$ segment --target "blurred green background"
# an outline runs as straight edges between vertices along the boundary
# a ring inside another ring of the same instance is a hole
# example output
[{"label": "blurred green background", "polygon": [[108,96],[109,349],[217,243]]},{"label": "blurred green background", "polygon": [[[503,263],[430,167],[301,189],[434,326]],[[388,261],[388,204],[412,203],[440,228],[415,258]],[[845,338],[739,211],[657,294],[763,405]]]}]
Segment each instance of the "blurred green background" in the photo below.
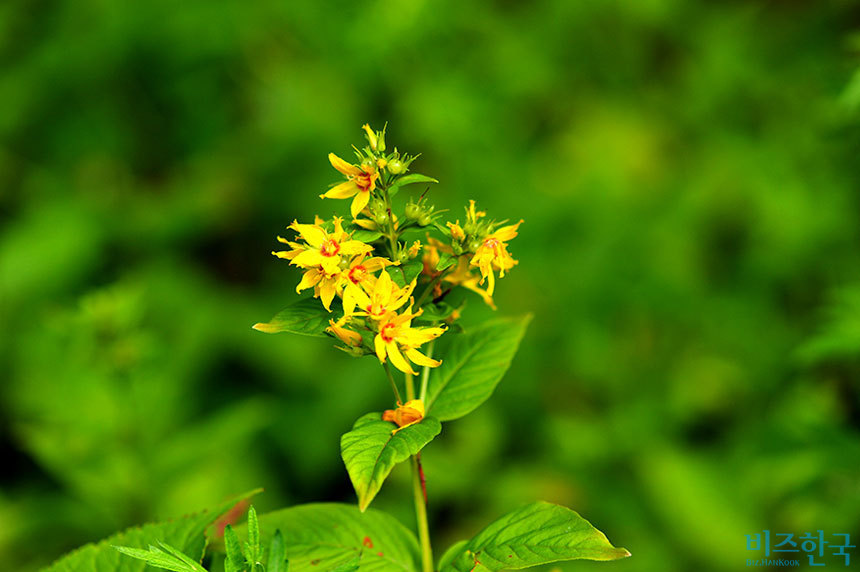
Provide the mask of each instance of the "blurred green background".
[{"label": "blurred green background", "polygon": [[[389,390],[374,359],[354,361],[325,340],[263,335],[249,328],[292,302],[299,273],[268,254],[289,221],[345,211],[347,203],[316,198],[338,176],[325,159],[330,150],[347,157],[363,123],[389,123],[389,143],[423,155],[412,168],[440,179],[430,199],[456,216],[470,197],[496,218],[526,219],[510,249],[521,262],[497,287],[499,314],[536,313],[518,357],[493,399],[467,418],[449,424],[424,455],[437,553],[510,509],[539,498],[572,506],[635,556],[620,563],[573,563],[564,570],[716,571],[746,568],[745,535],[761,531],[847,533],[860,540],[860,114],[859,5],[848,1],[694,2],[643,0],[316,3],[208,1],[140,2],[23,0],[0,3],[0,452],[0,561],[7,570],[31,570],[80,544],[130,525],[196,510],[259,485],[267,490],[254,502],[262,511],[307,501],[355,501],[339,455],[339,438],[361,414],[390,406]],[[400,467],[374,503],[413,527],[407,467]],[[489,314],[472,298],[473,321]]]}]

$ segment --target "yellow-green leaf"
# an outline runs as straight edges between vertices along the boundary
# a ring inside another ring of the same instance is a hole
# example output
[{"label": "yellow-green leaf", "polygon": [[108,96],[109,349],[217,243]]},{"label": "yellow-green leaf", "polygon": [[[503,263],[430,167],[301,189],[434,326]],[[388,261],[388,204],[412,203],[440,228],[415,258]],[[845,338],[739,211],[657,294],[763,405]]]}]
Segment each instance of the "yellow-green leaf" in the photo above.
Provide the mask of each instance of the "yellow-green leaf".
[{"label": "yellow-green leaf", "polygon": [[561,506],[545,502],[536,502],[514,511],[494,522],[469,541],[461,541],[448,550],[440,561],[440,572],[458,572],[516,570],[555,562],[579,559],[606,561],[629,557],[630,553],[626,549],[613,547],[605,535],[574,511]]},{"label": "yellow-green leaf", "polygon": [[311,298],[306,298],[286,308],[273,317],[269,322],[254,324],[253,329],[266,333],[278,333],[285,332],[317,337],[326,337],[325,330],[329,325],[329,319],[337,320],[341,314],[336,311],[328,312],[323,306],[319,299]]},{"label": "yellow-green leaf", "polygon": [[337,570],[357,570],[361,572],[414,572],[418,570],[419,552],[418,544],[413,534],[392,516],[372,509],[362,513],[355,506],[331,503],[302,505],[260,515],[261,538],[264,543],[271,540],[275,530],[280,530],[289,558],[289,572],[321,572]]},{"label": "yellow-green leaf", "polygon": [[344,462],[358,497],[360,511],[365,510],[378,492],[386,478],[397,463],[407,460],[410,456],[417,453],[441,431],[441,424],[436,418],[426,417],[419,422],[402,428],[392,435],[392,430],[397,428],[393,422],[382,421],[380,413],[371,413],[360,418],[354,425],[351,431],[341,437],[341,451]]},{"label": "yellow-green leaf", "polygon": [[527,315],[521,318],[496,320],[461,335],[453,337],[441,365],[431,371],[428,388],[426,410],[441,421],[453,420],[468,414],[489,398],[509,367],[532,316]]}]

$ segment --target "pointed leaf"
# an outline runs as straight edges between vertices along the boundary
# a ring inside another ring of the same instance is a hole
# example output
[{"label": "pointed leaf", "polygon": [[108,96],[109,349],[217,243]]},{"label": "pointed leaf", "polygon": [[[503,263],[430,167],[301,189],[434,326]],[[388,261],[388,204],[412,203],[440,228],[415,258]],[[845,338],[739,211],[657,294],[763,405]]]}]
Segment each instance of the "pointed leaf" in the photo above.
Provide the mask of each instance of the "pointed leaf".
[{"label": "pointed leaf", "polygon": [[383,237],[383,233],[378,231],[373,231],[365,229],[360,228],[352,232],[352,239],[360,241],[366,243],[370,243],[375,241]]},{"label": "pointed leaf", "polygon": [[436,265],[436,271],[443,271],[445,270],[457,262],[459,257],[446,252],[441,252],[439,255],[439,260]]},{"label": "pointed leaf", "polygon": [[274,530],[281,530],[290,562],[290,572],[325,572],[344,565],[352,565],[356,557],[360,557],[360,565],[358,569],[362,572],[414,572],[418,571],[419,551],[418,544],[413,534],[392,516],[372,509],[362,513],[354,506],[341,504],[328,503],[296,506],[259,516],[263,543],[272,540]]},{"label": "pointed leaf", "polygon": [[238,498],[228,501],[214,509],[167,522],[148,524],[140,527],[128,529],[112,536],[100,542],[84,546],[58,560],[48,567],[42,572],[144,572],[146,565],[143,561],[133,559],[117,550],[114,546],[119,546],[129,549],[137,549],[163,541],[198,562],[202,559],[206,542],[205,532],[210,525],[235,505],[237,501],[247,497],[255,493],[249,493]]},{"label": "pointed leaf", "polygon": [[360,510],[365,510],[380,489],[385,479],[396,464],[405,460],[417,453],[441,431],[441,424],[436,418],[426,417],[418,423],[404,427],[392,435],[392,430],[397,428],[395,424],[387,421],[382,421],[380,413],[371,413],[360,418],[354,425],[352,430],[342,436],[341,443],[342,456],[351,480],[358,496]]},{"label": "pointed leaf", "polygon": [[227,525],[224,530],[224,538],[226,555],[225,564],[225,572],[239,572],[245,568],[245,558],[242,552],[241,544],[236,533],[231,525]]},{"label": "pointed leaf", "polygon": [[272,538],[269,551],[268,558],[267,572],[287,572],[289,567],[287,557],[285,541],[280,530],[276,530]]},{"label": "pointed leaf", "polygon": [[459,418],[471,412],[489,398],[509,367],[531,318],[531,314],[520,318],[493,321],[460,336],[454,337],[441,365],[431,371],[427,396],[427,411],[440,420],[447,421]]},{"label": "pointed leaf", "polygon": [[[567,508],[545,502],[536,502],[521,508],[495,521],[468,542],[458,544],[446,553],[440,565],[441,572],[470,572],[474,570],[486,570],[493,571],[522,569],[549,563],[578,559],[601,560],[614,560],[630,556],[628,550],[611,546],[606,536],[575,512]],[[461,551],[455,555],[451,554],[456,548]]]},{"label": "pointed leaf", "polygon": [[438,183],[438,180],[422,174],[416,173],[412,173],[399,177],[389,189],[389,195],[393,197],[402,187],[412,184],[419,183]]},{"label": "pointed leaf", "polygon": [[311,298],[306,298],[288,307],[276,315],[268,322],[254,324],[253,329],[266,333],[279,333],[284,332],[317,337],[326,337],[325,330],[328,326],[330,319],[337,319],[341,316],[337,311],[327,312],[319,299]]}]

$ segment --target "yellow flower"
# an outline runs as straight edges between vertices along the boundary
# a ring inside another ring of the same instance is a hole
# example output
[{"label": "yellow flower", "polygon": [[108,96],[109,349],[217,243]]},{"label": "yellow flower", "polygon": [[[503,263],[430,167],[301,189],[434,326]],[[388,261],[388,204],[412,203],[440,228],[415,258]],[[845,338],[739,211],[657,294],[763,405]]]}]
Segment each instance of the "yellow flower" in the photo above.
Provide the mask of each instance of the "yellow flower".
[{"label": "yellow flower", "polygon": [[367,133],[368,141],[372,149],[375,151],[377,150],[378,142],[376,134],[371,128],[368,124],[364,124],[362,127],[365,131]]},{"label": "yellow flower", "polygon": [[457,265],[454,270],[443,278],[443,282],[448,282],[456,286],[460,286],[478,294],[488,306],[495,310],[496,308],[491,294],[488,289],[483,289],[478,285],[484,280],[481,276],[473,274],[468,260],[464,256],[458,259]]},{"label": "yellow flower", "polygon": [[344,313],[348,316],[353,313],[357,305],[363,308],[371,303],[366,293],[364,288],[372,288],[375,281],[373,274],[389,265],[397,264],[387,259],[380,257],[365,258],[365,253],[354,258],[345,269],[341,272],[340,279],[343,287],[342,294]]},{"label": "yellow flower", "polygon": [[457,223],[453,223],[449,222],[447,224],[450,230],[451,236],[454,240],[462,242],[465,238],[465,234],[463,228],[459,224],[459,220]]},{"label": "yellow flower", "polygon": [[354,197],[351,207],[351,213],[354,219],[363,210],[368,203],[372,192],[376,187],[375,182],[380,175],[374,165],[363,166],[359,167],[348,163],[331,152],[328,157],[333,167],[347,177],[347,181],[337,185],[319,197],[324,198],[330,198],[341,199]]},{"label": "yellow flower", "polygon": [[[479,295],[487,305],[495,310],[496,308],[492,297],[483,289],[479,287],[481,276],[474,274],[468,260],[465,256],[459,256],[453,270],[446,274],[442,280],[455,286],[461,286]],[[422,272],[432,280],[442,273],[436,269],[440,259],[440,252],[453,253],[451,247],[429,237],[429,243],[424,249],[424,255],[422,259],[424,268]],[[441,284],[437,283],[433,293],[434,299],[442,294]]]},{"label": "yellow flower", "polygon": [[336,322],[333,320],[329,320],[330,326],[325,330],[330,332],[343,342],[348,347],[360,347],[362,343],[362,336],[358,333],[347,329],[343,326],[348,322],[348,317],[345,316]]},{"label": "yellow flower", "polygon": [[408,255],[410,258],[414,258],[420,253],[422,246],[420,240],[415,240],[408,250]]},{"label": "yellow flower", "polygon": [[322,226],[322,221],[317,220],[315,225],[305,224],[300,224],[295,220],[288,228],[296,231],[306,244],[294,242],[278,237],[279,242],[288,244],[293,250],[289,251],[273,252],[275,256],[290,260],[291,264],[306,268],[315,268],[320,267],[325,274],[332,275],[337,273],[343,256],[351,256],[371,252],[373,247],[356,240],[350,240],[350,235],[342,229],[342,218],[334,217],[334,232],[328,233]]},{"label": "yellow flower", "polygon": [[432,359],[419,352],[416,348],[438,337],[445,331],[445,327],[411,327],[411,320],[420,315],[421,310],[413,314],[411,305],[403,314],[387,313],[379,323],[379,332],[374,339],[374,345],[378,359],[384,363],[387,357],[397,369],[403,372],[417,375],[406,359],[419,366],[437,367],[442,361]]},{"label": "yellow flower", "polygon": [[296,292],[299,293],[303,290],[312,287],[314,288],[314,298],[320,298],[326,310],[331,312],[331,303],[336,295],[339,282],[339,273],[327,274],[321,266],[306,271],[296,288]]},{"label": "yellow flower", "polygon": [[474,199],[469,201],[470,203],[466,210],[467,212],[467,220],[472,223],[477,223],[478,219],[486,216],[486,213],[483,211],[476,211]]},{"label": "yellow flower", "polygon": [[366,288],[366,292],[357,289],[353,291],[357,305],[364,310],[356,315],[365,315],[377,320],[383,319],[386,315],[394,312],[406,303],[414,290],[416,283],[416,279],[402,289],[394,283],[387,271],[383,269],[377,278]]},{"label": "yellow flower", "polygon": [[489,282],[486,293],[491,296],[494,292],[495,278],[493,270],[499,270],[499,277],[504,277],[505,270],[509,270],[517,263],[508,252],[506,242],[517,236],[517,228],[524,221],[520,220],[518,223],[500,228],[494,232],[485,237],[472,258],[470,264],[479,268],[482,276],[481,283],[489,277]]}]

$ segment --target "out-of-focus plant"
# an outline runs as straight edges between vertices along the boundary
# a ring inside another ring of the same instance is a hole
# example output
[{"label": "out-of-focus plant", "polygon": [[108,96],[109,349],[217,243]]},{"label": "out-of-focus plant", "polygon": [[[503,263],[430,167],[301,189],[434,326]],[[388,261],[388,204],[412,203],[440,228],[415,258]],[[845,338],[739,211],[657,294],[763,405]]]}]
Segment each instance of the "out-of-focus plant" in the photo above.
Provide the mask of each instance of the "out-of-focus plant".
[{"label": "out-of-focus plant", "polygon": [[[467,300],[462,294],[472,292],[492,308],[496,281],[518,263],[507,249],[522,222],[495,221],[470,201],[463,220],[440,222],[442,212],[427,201],[427,189],[396,213],[391,198],[406,187],[433,185],[437,180],[409,170],[416,157],[394,150],[386,153],[386,130],[376,131],[365,125],[367,145],[356,151],[354,164],[330,153],[329,162],[345,178],[321,195],[325,199],[350,199],[351,220],[315,218],[312,224],[295,221],[288,227],[296,236],[278,239],[288,249],[272,253],[304,272],[295,291],[313,290],[313,297],[307,297],[253,328],[263,332],[333,337],[340,349],[357,358],[371,356],[379,361],[392,391],[394,408],[362,415],[341,439],[342,457],[358,498],[358,507],[335,504],[300,505],[259,517],[250,509],[244,548],[229,525],[224,530],[226,572],[300,570],[389,570],[457,572],[518,569],[573,559],[612,560],[630,556],[626,549],[613,547],[604,535],[573,510],[546,502],[531,503],[498,519],[471,539],[457,542],[434,562],[427,513],[427,489],[420,453],[441,431],[442,423],[466,416],[488,399],[509,367],[531,316],[498,319],[467,328],[460,323]],[[102,558],[108,544],[127,555],[164,569],[185,572],[201,571],[202,550],[187,539],[154,525],[153,533],[84,549],[87,558]],[[401,462],[410,462],[418,538],[391,516],[367,509],[394,467]],[[87,563],[76,552],[55,564],[51,570],[83,570]],[[434,355],[436,339],[446,334],[452,337],[443,356]],[[109,570],[127,570],[132,559],[121,559]],[[395,378],[391,365],[405,376],[401,383]],[[325,381],[326,372],[320,367],[320,381]],[[260,548],[270,541],[268,553]]]}]

